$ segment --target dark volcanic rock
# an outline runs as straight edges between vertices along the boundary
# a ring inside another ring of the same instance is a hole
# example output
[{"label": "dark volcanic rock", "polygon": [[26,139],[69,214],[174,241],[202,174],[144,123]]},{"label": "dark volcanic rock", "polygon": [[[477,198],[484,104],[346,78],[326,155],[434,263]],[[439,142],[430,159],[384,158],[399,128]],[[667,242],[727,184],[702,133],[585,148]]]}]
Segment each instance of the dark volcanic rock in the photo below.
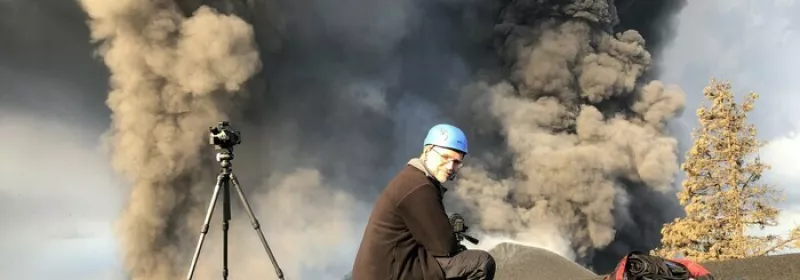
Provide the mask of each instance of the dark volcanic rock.
[{"label": "dark volcanic rock", "polygon": [[[498,269],[495,280],[602,280],[604,276],[599,276],[569,260],[547,250],[508,243],[502,243],[490,251],[497,261]],[[702,264],[714,274],[716,280],[795,280],[800,279],[800,254],[783,255],[706,263]]]},{"label": "dark volcanic rock", "polygon": [[545,249],[530,247],[508,243],[501,243],[490,251],[497,263],[498,269],[495,280],[509,280],[562,279],[568,279],[585,280],[598,278],[596,274],[569,260],[559,255]]},{"label": "dark volcanic rock", "polygon": [[715,279],[746,280],[753,280],[770,279],[768,280],[800,279],[800,254],[788,254],[784,255],[762,257],[758,257],[720,262],[711,262],[702,264],[706,267],[715,275]]}]

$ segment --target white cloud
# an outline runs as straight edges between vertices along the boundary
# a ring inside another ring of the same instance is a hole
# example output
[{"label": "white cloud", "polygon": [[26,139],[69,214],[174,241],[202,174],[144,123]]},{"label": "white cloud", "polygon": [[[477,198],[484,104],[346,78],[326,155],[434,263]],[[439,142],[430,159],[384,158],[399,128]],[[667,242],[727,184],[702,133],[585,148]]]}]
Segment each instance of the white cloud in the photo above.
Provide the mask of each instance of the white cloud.
[{"label": "white cloud", "polygon": [[[789,231],[796,227],[800,226],[800,210],[797,206],[793,208],[788,208],[782,211],[778,218],[778,226],[766,228],[762,230],[760,229],[754,228],[748,231],[748,234],[759,236],[768,235],[777,235],[786,238]],[[800,253],[800,248],[795,248],[787,250],[774,252],[778,254],[789,253]]]},{"label": "white cloud", "polygon": [[[771,169],[767,171],[767,177],[775,181],[787,183],[792,185],[800,183],[800,135],[791,130],[786,136],[768,141],[766,146],[761,149],[761,158],[767,163],[771,165]],[[789,191],[800,195],[800,187],[788,188]]]},{"label": "white cloud", "polygon": [[800,226],[800,136],[793,132],[787,135],[787,136],[772,140],[762,149],[760,154],[764,162],[771,165],[771,169],[765,172],[764,177],[764,182],[770,184],[783,191],[787,200],[779,205],[782,210],[778,220],[779,225],[759,232],[783,235],[794,227]]},{"label": "white cloud", "polygon": [[109,169],[107,159],[97,149],[96,135],[81,127],[65,126],[63,121],[46,120],[17,113],[9,108],[1,108],[0,113],[0,129],[4,136],[0,151],[4,160],[0,161],[0,223],[4,224],[0,235],[0,262],[5,266],[0,272],[0,279],[66,279],[111,280],[120,279],[115,242],[112,232],[112,223],[122,203],[122,189]]}]

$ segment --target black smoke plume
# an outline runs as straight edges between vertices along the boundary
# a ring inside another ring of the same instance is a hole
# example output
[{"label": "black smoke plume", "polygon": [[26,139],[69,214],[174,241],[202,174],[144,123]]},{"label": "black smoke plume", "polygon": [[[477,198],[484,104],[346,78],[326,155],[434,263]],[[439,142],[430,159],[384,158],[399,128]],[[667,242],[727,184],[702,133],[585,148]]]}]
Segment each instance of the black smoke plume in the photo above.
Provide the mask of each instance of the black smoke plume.
[{"label": "black smoke plume", "polygon": [[[458,185],[459,200],[480,222],[483,230],[499,237],[550,249],[600,271],[607,270],[620,255],[630,250],[647,250],[658,244],[660,226],[677,215],[672,189],[678,166],[677,140],[668,134],[665,124],[683,111],[685,99],[681,89],[647,78],[654,70],[653,55],[648,51],[646,39],[636,30],[620,28],[620,12],[643,9],[632,2],[622,2],[622,11],[611,1],[510,1],[501,9],[495,46],[504,62],[506,76],[499,81],[475,83],[462,107],[473,107],[472,115],[478,118],[470,123],[488,120],[480,133],[503,135],[498,148],[482,162],[465,169]],[[654,42],[663,42],[665,29],[659,29],[640,23],[628,23],[645,27],[656,38]]]},{"label": "black smoke plume", "polygon": [[[77,76],[74,69],[90,69],[89,87],[103,87],[111,76],[109,95],[92,95],[98,91],[72,91],[77,100],[107,100],[107,108],[94,108],[104,120],[113,120],[109,134],[117,168],[133,185],[119,232],[127,267],[134,279],[171,279],[184,276],[213,183],[213,152],[205,145],[206,128],[222,118],[232,118],[242,131],[244,139],[234,163],[284,271],[289,278],[338,279],[348,271],[372,200],[401,164],[419,153],[423,135],[432,124],[448,121],[467,129],[474,152],[456,187],[452,208],[468,211],[484,232],[574,255],[581,262],[602,270],[601,259],[653,245],[661,222],[677,215],[669,188],[673,172],[677,170],[675,140],[664,133],[663,124],[681,111],[681,90],[648,80],[656,74],[659,50],[674,36],[668,23],[685,1],[480,1],[350,0],[150,1],[81,1],[85,14],[59,12],[57,18],[72,23],[89,20],[86,26],[100,47],[109,76],[91,64],[87,30],[80,30],[86,40],[58,37],[64,31],[53,30],[49,40],[63,43],[65,48],[84,49],[86,60],[64,59],[57,67],[39,68],[11,59],[11,67],[27,70],[31,78],[56,69]],[[231,277],[272,276],[272,270],[239,206],[234,203]],[[200,277],[218,277],[219,223],[214,223],[201,263]],[[14,33],[12,49],[22,51],[29,37]],[[11,20],[3,21],[2,30],[14,30]],[[32,97],[4,100],[32,102]],[[7,5],[18,7],[29,5],[18,1]],[[220,10],[200,8],[204,3]]]}]

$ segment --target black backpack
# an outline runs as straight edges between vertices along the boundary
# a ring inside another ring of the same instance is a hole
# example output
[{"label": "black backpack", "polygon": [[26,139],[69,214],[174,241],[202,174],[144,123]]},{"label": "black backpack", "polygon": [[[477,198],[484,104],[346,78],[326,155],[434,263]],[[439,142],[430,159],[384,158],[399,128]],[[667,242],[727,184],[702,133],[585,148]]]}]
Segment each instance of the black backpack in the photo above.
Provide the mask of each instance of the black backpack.
[{"label": "black backpack", "polygon": [[698,264],[688,260],[683,259],[677,260],[667,259],[651,255],[636,251],[634,251],[625,256],[618,264],[613,272],[604,278],[607,280],[688,280],[692,279],[697,280],[712,280],[714,279],[710,272]]}]

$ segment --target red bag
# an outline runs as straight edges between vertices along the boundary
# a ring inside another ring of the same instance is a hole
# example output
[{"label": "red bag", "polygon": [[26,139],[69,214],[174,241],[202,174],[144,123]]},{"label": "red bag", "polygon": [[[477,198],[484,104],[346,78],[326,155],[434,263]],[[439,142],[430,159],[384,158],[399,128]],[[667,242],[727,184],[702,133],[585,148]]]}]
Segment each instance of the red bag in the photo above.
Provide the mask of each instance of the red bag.
[{"label": "red bag", "polygon": [[687,259],[666,259],[636,251],[634,251],[622,258],[612,273],[605,277],[605,280],[709,280],[714,280],[713,275],[706,269],[700,265]]}]

